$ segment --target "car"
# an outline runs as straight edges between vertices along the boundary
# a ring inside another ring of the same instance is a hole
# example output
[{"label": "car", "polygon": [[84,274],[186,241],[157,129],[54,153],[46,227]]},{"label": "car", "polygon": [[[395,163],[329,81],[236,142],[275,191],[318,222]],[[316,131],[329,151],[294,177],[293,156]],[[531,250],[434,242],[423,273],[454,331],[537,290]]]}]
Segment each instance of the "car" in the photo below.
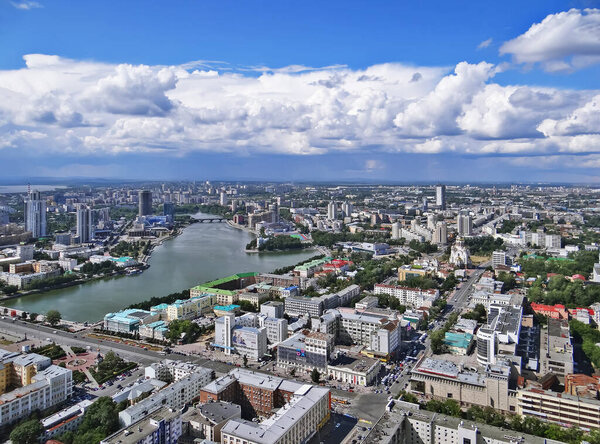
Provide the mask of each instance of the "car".
[{"label": "car", "polygon": [[340,427],[341,423],[336,423],[335,428],[336,428]]}]

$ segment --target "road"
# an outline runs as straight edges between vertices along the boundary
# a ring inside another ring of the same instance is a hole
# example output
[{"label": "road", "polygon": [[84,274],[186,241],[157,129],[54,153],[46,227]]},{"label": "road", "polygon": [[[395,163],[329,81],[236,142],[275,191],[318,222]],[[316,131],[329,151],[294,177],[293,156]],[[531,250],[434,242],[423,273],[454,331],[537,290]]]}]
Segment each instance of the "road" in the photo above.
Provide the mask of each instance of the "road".
[{"label": "road", "polygon": [[[147,365],[165,359],[165,356],[155,352],[124,344],[91,338],[84,336],[81,332],[76,334],[54,329],[50,327],[18,320],[14,322],[10,319],[0,319],[0,332],[25,336],[29,339],[35,339],[63,344],[68,346],[89,347],[93,350],[100,350],[101,354],[105,354],[109,351],[113,351],[126,360],[136,362],[142,365]],[[174,360],[190,362],[215,370],[218,373],[226,373],[235,367],[222,362],[195,356],[184,356],[176,354],[169,354],[168,358]]]}]

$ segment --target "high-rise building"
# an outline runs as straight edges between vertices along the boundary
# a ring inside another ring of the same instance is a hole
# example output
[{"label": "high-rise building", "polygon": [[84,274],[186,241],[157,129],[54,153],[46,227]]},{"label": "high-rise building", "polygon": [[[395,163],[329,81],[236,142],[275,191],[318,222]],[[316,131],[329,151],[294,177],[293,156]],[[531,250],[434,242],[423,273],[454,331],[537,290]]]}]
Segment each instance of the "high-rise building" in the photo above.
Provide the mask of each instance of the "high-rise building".
[{"label": "high-rise building", "polygon": [[400,224],[397,222],[396,222],[392,224],[392,228],[391,237],[393,239],[399,239],[400,237]]},{"label": "high-rise building", "polygon": [[175,207],[174,203],[170,202],[165,202],[163,205],[163,215],[165,216],[169,216],[173,219],[174,219],[175,211]]},{"label": "high-rise building", "polygon": [[447,242],[447,226],[446,222],[441,221],[436,224],[432,239],[432,242],[438,244],[446,244]]},{"label": "high-rise building", "polygon": [[347,201],[342,203],[342,212],[344,217],[350,217],[352,212],[353,212],[353,205]]},{"label": "high-rise building", "polygon": [[444,185],[437,185],[436,188],[436,204],[440,209],[445,210],[446,208],[446,186]]},{"label": "high-rise building", "polygon": [[138,192],[139,210],[138,216],[152,215],[152,192],[148,190],[142,190]]},{"label": "high-rise building", "polygon": [[422,204],[423,212],[429,211],[428,210],[428,202],[427,197],[424,196],[422,199]]},{"label": "high-rise building", "polygon": [[29,192],[25,202],[25,220],[26,230],[32,232],[32,237],[37,238],[42,237],[46,235],[46,200],[42,198],[40,192],[35,190]]},{"label": "high-rise building", "polygon": [[227,204],[227,194],[224,192],[226,191],[221,191],[220,196],[220,205],[222,206],[226,206]]},{"label": "high-rise building", "polygon": [[459,236],[472,236],[472,219],[470,215],[465,212],[461,212],[457,217],[457,230]]},{"label": "high-rise building", "polygon": [[337,206],[336,202],[332,201],[328,204],[327,213],[327,217],[329,220],[333,220],[337,219]]},{"label": "high-rise building", "polygon": [[92,211],[87,205],[81,204],[77,206],[76,215],[76,231],[79,238],[79,243],[88,243],[92,241],[93,235],[93,230]]}]

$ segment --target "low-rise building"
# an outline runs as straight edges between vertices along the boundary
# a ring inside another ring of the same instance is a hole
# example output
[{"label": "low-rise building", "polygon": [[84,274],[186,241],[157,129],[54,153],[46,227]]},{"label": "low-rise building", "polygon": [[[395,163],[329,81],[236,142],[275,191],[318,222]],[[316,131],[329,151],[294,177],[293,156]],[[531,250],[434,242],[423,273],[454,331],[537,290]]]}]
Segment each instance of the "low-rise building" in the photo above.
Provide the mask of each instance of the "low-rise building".
[{"label": "low-rise building", "polygon": [[162,407],[150,413],[143,416],[140,420],[130,424],[101,441],[100,444],[128,444],[177,443],[178,439],[182,436],[182,427],[181,412],[166,407]]},{"label": "low-rise building", "polygon": [[241,407],[231,402],[216,401],[198,405],[190,409],[182,415],[183,429],[183,434],[191,439],[196,438],[201,438],[216,442],[221,442],[221,429],[231,419],[241,418]]},{"label": "low-rise building", "polygon": [[127,309],[114,313],[109,313],[104,316],[103,328],[106,330],[119,333],[125,333],[132,334],[138,332],[139,328],[141,324],[151,323],[157,320],[158,316],[152,314],[150,311],[138,309]]},{"label": "low-rise building", "polygon": [[381,361],[377,359],[372,359],[361,355],[343,354],[340,353],[327,367],[327,373],[331,378],[340,382],[355,385],[367,386],[373,384],[381,368]]},{"label": "low-rise building", "polygon": [[44,428],[43,437],[44,442],[60,435],[68,431],[74,432],[79,426],[83,420],[83,416],[88,407],[93,403],[89,400],[84,400],[72,406],[70,406],[41,420],[42,427]]}]

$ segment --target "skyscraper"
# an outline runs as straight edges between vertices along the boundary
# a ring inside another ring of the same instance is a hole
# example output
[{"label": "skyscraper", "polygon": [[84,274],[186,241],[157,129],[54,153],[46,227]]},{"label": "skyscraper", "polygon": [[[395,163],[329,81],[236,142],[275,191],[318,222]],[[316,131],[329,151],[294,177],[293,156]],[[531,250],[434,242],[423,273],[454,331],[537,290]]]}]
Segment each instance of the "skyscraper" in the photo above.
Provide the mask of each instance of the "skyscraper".
[{"label": "skyscraper", "polygon": [[447,242],[447,227],[446,222],[442,221],[441,222],[437,222],[435,228],[432,239],[432,242],[436,244],[446,244]]},{"label": "skyscraper", "polygon": [[460,211],[462,212],[457,216],[457,227],[458,235],[463,236],[472,236],[472,218],[468,213]]},{"label": "skyscraper", "polygon": [[80,243],[88,243],[92,241],[93,235],[93,230],[92,211],[87,205],[81,204],[77,206],[76,215],[76,228],[77,234]]},{"label": "skyscraper", "polygon": [[443,210],[447,209],[446,208],[446,186],[444,185],[437,185],[436,188],[436,203],[439,208]]},{"label": "skyscraper", "polygon": [[37,238],[42,237],[46,235],[46,200],[42,198],[40,192],[35,190],[29,192],[25,201],[25,222],[26,230],[32,232],[32,237]]},{"label": "skyscraper", "polygon": [[332,201],[328,204],[327,217],[329,220],[333,220],[337,219],[337,204],[333,201]]},{"label": "skyscraper", "polygon": [[152,192],[148,190],[142,190],[138,192],[139,216],[152,215]]}]

